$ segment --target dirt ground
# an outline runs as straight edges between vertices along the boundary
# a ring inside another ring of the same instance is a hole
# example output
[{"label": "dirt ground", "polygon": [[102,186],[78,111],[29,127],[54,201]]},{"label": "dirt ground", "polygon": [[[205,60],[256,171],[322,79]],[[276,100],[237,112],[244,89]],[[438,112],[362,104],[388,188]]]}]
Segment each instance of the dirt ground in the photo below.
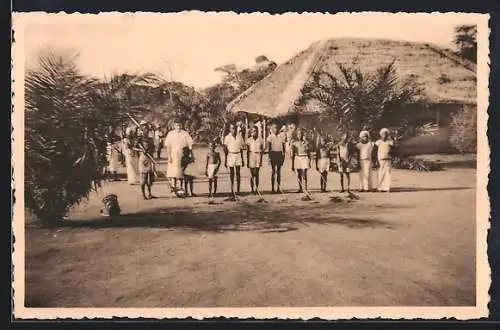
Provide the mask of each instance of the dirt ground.
[{"label": "dirt ground", "polygon": [[[208,205],[206,180],[199,180],[194,188],[199,197],[182,199],[172,198],[165,182],[158,182],[153,189],[159,199],[142,201],[138,186],[130,186],[125,181],[109,183],[87,203],[74,209],[66,226],[56,230],[47,230],[28,225],[26,229],[26,307],[233,307],[370,306],[475,306],[475,170],[457,167],[440,172],[426,173],[394,170],[393,175],[394,193],[359,193],[360,200],[349,201],[346,195],[334,192],[322,194],[316,189],[310,189],[315,201],[302,201],[300,194],[291,193],[297,188],[295,178],[288,167],[284,169],[285,195],[269,195],[269,169],[266,165],[262,171],[262,189],[267,203],[257,203],[258,196],[243,195],[238,202],[224,201],[224,196],[218,197],[214,205]],[[117,193],[124,214],[116,221],[100,217],[101,198],[107,193]],[[227,172],[220,172],[220,192],[228,192]],[[339,187],[337,174],[329,173],[329,188],[336,191]],[[310,181],[310,188],[319,188],[319,176],[312,171]],[[245,167],[242,190],[249,190],[248,171]],[[330,200],[332,194],[343,198],[338,203]],[[357,187],[357,174],[353,174],[352,186]],[[197,171],[202,171],[203,165],[198,164]]]}]

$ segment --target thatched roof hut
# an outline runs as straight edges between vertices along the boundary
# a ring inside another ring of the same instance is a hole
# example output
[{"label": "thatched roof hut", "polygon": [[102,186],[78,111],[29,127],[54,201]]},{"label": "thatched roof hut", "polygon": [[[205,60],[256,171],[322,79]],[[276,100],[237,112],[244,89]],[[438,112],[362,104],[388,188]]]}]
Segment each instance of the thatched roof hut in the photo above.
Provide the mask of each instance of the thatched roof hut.
[{"label": "thatched roof hut", "polygon": [[[235,98],[226,108],[230,111],[257,115],[270,118],[312,114],[321,110],[321,104],[312,101],[298,109],[296,103],[300,96],[303,87],[314,72],[325,71],[339,78],[338,63],[350,65],[354,61],[359,68],[366,72],[372,72],[382,66],[390,63],[395,60],[396,69],[401,78],[412,77],[423,87],[424,91],[420,101],[428,107],[436,107],[440,109],[454,109],[458,106],[467,105],[476,106],[476,67],[473,63],[458,57],[449,51],[429,44],[390,40],[343,38],[318,41],[286,62],[280,65],[270,74]],[[438,110],[433,109],[434,116],[439,119]]]},{"label": "thatched roof hut", "polygon": [[[411,75],[425,87],[424,98],[431,103],[454,103],[475,104],[476,96],[476,69],[474,64],[458,57],[448,51],[429,44],[416,43],[401,41],[370,39],[332,39],[317,42],[299,53],[288,61],[280,65],[269,75],[235,98],[227,107],[229,111],[253,113],[269,117],[282,116],[294,110],[294,103],[299,97],[302,88],[314,71],[323,70],[335,75],[339,74],[336,63],[350,64],[355,60],[358,66],[365,71],[372,71],[395,60],[398,72],[402,77]],[[449,78],[450,82],[440,84],[438,79],[445,75]]]}]

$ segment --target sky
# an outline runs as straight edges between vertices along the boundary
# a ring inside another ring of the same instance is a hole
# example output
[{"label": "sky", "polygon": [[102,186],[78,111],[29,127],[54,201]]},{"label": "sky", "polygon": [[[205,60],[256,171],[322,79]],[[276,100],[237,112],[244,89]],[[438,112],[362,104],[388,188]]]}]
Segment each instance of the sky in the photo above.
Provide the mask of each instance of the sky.
[{"label": "sky", "polygon": [[339,14],[289,14],[281,15],[259,14],[204,14],[196,11],[180,14],[103,14],[97,15],[37,14],[25,20],[23,34],[27,67],[33,66],[41,50],[49,48],[65,51],[79,51],[78,64],[82,72],[99,77],[121,72],[136,73],[150,72],[200,88],[220,82],[221,74],[214,71],[217,66],[233,63],[240,67],[253,66],[255,57],[263,54],[279,64],[285,62],[295,54],[321,39],[345,37],[389,39],[431,43],[444,47],[452,48],[453,30],[456,25],[473,24],[478,17],[473,14]]}]

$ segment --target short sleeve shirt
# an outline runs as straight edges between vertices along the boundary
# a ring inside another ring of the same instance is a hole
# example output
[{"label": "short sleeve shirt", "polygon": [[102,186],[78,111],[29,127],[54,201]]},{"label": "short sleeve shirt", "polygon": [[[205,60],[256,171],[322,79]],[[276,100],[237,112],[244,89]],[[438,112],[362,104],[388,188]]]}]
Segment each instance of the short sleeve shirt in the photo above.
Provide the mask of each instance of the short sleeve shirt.
[{"label": "short sleeve shirt", "polygon": [[378,148],[377,155],[380,160],[390,159],[390,150],[391,148],[394,144],[393,140],[389,140],[385,141],[381,140],[377,140],[375,144],[376,144]]},{"label": "short sleeve shirt", "polygon": [[255,138],[250,138],[247,140],[248,150],[248,151],[257,153],[262,151],[262,142],[260,138],[254,139]]},{"label": "short sleeve shirt", "polygon": [[245,144],[241,136],[239,135],[234,136],[230,134],[228,134],[224,139],[224,144],[228,150],[229,153],[237,153],[241,151],[244,147]]}]

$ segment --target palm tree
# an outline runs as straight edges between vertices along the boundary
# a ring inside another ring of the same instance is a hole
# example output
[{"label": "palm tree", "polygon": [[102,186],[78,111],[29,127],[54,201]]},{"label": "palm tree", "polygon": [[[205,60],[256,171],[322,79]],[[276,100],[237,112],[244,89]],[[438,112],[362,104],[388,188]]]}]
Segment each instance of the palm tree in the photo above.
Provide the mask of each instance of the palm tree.
[{"label": "palm tree", "polygon": [[125,117],[123,110],[127,108],[127,94],[133,85],[149,77],[126,75],[114,76],[104,82],[82,75],[78,70],[76,64],[77,54],[65,55],[50,52],[41,56],[36,68],[28,70],[25,77],[26,149],[25,196],[27,207],[39,218],[43,225],[50,226],[56,225],[69,208],[88,196],[90,192],[100,186],[103,170],[107,164],[106,149],[108,140],[109,126],[117,127]]},{"label": "palm tree", "polygon": [[397,74],[394,61],[379,68],[374,73],[366,73],[354,65],[348,66],[338,63],[339,77],[335,76],[329,72],[321,71],[313,73],[311,81],[303,88],[301,97],[295,105],[299,111],[311,99],[318,101],[323,105],[323,116],[338,121],[339,128],[343,131],[358,131],[365,126],[376,128],[388,125],[405,126],[406,122],[405,114],[401,110],[405,104],[411,103],[423,91],[412,79],[402,80]]}]

